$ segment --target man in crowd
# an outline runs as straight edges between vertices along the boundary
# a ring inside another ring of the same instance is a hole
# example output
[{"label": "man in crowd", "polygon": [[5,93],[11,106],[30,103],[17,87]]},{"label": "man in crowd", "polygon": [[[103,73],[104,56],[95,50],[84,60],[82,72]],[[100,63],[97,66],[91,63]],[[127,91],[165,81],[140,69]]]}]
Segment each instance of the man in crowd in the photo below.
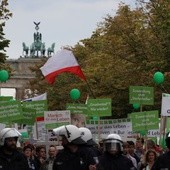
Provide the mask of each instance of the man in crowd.
[{"label": "man in crowd", "polygon": [[48,153],[49,157],[46,159],[44,163],[40,169],[41,170],[52,170],[53,165],[55,157],[56,157],[58,151],[57,150],[56,146],[52,145],[49,147]]},{"label": "man in crowd", "polygon": [[24,155],[18,151],[17,150],[17,142],[20,135],[21,137],[21,134],[14,128],[4,128],[0,133],[0,146],[1,144],[0,151],[0,169],[3,170],[29,170],[28,162],[27,161]]}]

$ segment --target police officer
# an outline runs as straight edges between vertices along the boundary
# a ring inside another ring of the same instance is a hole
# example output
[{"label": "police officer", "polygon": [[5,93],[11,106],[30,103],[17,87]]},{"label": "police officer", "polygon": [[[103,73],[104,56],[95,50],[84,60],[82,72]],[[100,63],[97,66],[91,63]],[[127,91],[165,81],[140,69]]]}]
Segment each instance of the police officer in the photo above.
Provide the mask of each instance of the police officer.
[{"label": "police officer", "polygon": [[56,155],[56,159],[54,160],[53,169],[54,170],[89,170],[90,165],[94,165],[95,163],[93,156],[88,148],[84,147],[84,143],[85,145],[86,143],[81,137],[80,131],[79,128],[73,125],[67,125],[55,129],[52,131],[56,134],[57,134],[62,137],[62,144],[64,148],[63,150]]},{"label": "police officer", "polygon": [[152,167],[151,170],[169,170],[170,168],[170,131],[167,135],[166,140],[165,138],[167,149],[168,147],[168,151],[165,153],[159,156]]},{"label": "police officer", "polygon": [[98,162],[98,157],[102,155],[102,152],[99,148],[97,144],[93,139],[91,131],[87,128],[85,127],[80,127],[79,129],[81,133],[81,137],[86,143],[87,147],[88,147],[93,151],[95,156],[94,158],[96,162],[97,164]]},{"label": "police officer", "polygon": [[99,164],[97,164],[97,170],[134,170],[136,169],[133,165],[131,161],[127,157],[122,154],[123,148],[122,146],[123,142],[121,138],[118,134],[109,134],[106,139],[103,141],[104,153],[99,159]]},{"label": "police officer", "polygon": [[18,151],[17,150],[17,141],[19,136],[21,136],[21,134],[14,128],[4,128],[0,133],[0,146],[1,144],[0,151],[0,169],[3,170],[29,170],[29,167],[26,159],[23,154]]}]

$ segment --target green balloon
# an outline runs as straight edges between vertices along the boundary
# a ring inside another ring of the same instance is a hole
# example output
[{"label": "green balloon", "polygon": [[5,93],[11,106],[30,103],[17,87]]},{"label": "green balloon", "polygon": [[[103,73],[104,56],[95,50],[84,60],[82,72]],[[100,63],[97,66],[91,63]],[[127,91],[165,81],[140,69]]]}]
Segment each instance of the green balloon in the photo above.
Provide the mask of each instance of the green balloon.
[{"label": "green balloon", "polygon": [[157,84],[162,84],[164,81],[164,77],[163,73],[159,72],[156,72],[153,77],[154,82]]},{"label": "green balloon", "polygon": [[9,78],[9,76],[8,71],[4,70],[1,70],[0,73],[0,81],[2,82],[6,82]]},{"label": "green balloon", "polygon": [[80,98],[80,91],[77,89],[72,89],[70,92],[70,96],[72,100],[76,100]]},{"label": "green balloon", "polygon": [[133,105],[134,110],[135,109],[139,109],[140,108],[140,104],[136,103],[134,104]]}]

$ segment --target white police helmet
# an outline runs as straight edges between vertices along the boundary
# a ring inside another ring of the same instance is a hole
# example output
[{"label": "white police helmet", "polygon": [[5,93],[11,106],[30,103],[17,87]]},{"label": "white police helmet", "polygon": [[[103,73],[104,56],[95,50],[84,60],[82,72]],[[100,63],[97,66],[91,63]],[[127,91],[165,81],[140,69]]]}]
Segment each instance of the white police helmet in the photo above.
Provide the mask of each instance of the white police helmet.
[{"label": "white police helmet", "polygon": [[8,138],[14,137],[19,138],[17,137],[21,136],[20,132],[19,132],[14,128],[5,128],[1,130],[0,135],[0,145],[4,145],[5,139]]},{"label": "white police helmet", "polygon": [[88,145],[90,146],[97,145],[94,140],[93,140],[91,131],[87,128],[85,127],[80,127],[79,129],[81,133],[81,137],[87,144]]},{"label": "white police helmet", "polygon": [[66,125],[64,126],[63,126],[53,129],[53,132],[57,135],[61,136],[65,136],[69,143],[78,144],[76,145],[85,144],[87,143],[81,138],[81,136],[79,128],[74,125]]},{"label": "white police helmet", "polygon": [[120,151],[118,152],[123,151],[123,145],[122,147],[123,143],[123,142],[121,138],[118,134],[111,134],[107,136],[107,138],[103,141],[104,151],[109,151],[111,150]]},{"label": "white police helmet", "polygon": [[109,134],[106,139],[115,140],[117,140],[122,142],[122,141],[121,137],[117,134]]}]

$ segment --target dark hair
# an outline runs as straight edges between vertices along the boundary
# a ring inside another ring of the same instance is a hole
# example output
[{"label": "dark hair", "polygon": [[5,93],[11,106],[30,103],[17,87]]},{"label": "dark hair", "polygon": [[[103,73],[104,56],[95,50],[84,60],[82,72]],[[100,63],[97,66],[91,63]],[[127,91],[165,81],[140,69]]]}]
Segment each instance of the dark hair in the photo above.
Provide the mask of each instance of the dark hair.
[{"label": "dark hair", "polygon": [[128,141],[126,142],[130,145],[134,145],[133,146],[136,144],[132,141]]},{"label": "dark hair", "polygon": [[141,141],[142,144],[144,144],[144,138],[141,138],[139,137],[135,140],[137,141]]},{"label": "dark hair", "polygon": [[39,145],[41,146],[37,146],[36,149],[36,153],[39,153],[41,149],[45,149],[46,150],[45,146],[43,145]]},{"label": "dark hair", "polygon": [[146,144],[149,144],[153,146],[154,147],[155,147],[155,143],[152,139],[148,139],[146,142]]},{"label": "dark hair", "polygon": [[26,145],[32,148],[33,151],[35,149],[34,145],[30,144]]},{"label": "dark hair", "polygon": [[30,149],[32,152],[33,148],[29,145],[25,145],[27,146],[24,146],[23,151],[27,150],[25,149]]},{"label": "dark hair", "polygon": [[129,143],[127,142],[123,142],[123,143],[122,147],[125,148],[125,147],[129,147]]}]

